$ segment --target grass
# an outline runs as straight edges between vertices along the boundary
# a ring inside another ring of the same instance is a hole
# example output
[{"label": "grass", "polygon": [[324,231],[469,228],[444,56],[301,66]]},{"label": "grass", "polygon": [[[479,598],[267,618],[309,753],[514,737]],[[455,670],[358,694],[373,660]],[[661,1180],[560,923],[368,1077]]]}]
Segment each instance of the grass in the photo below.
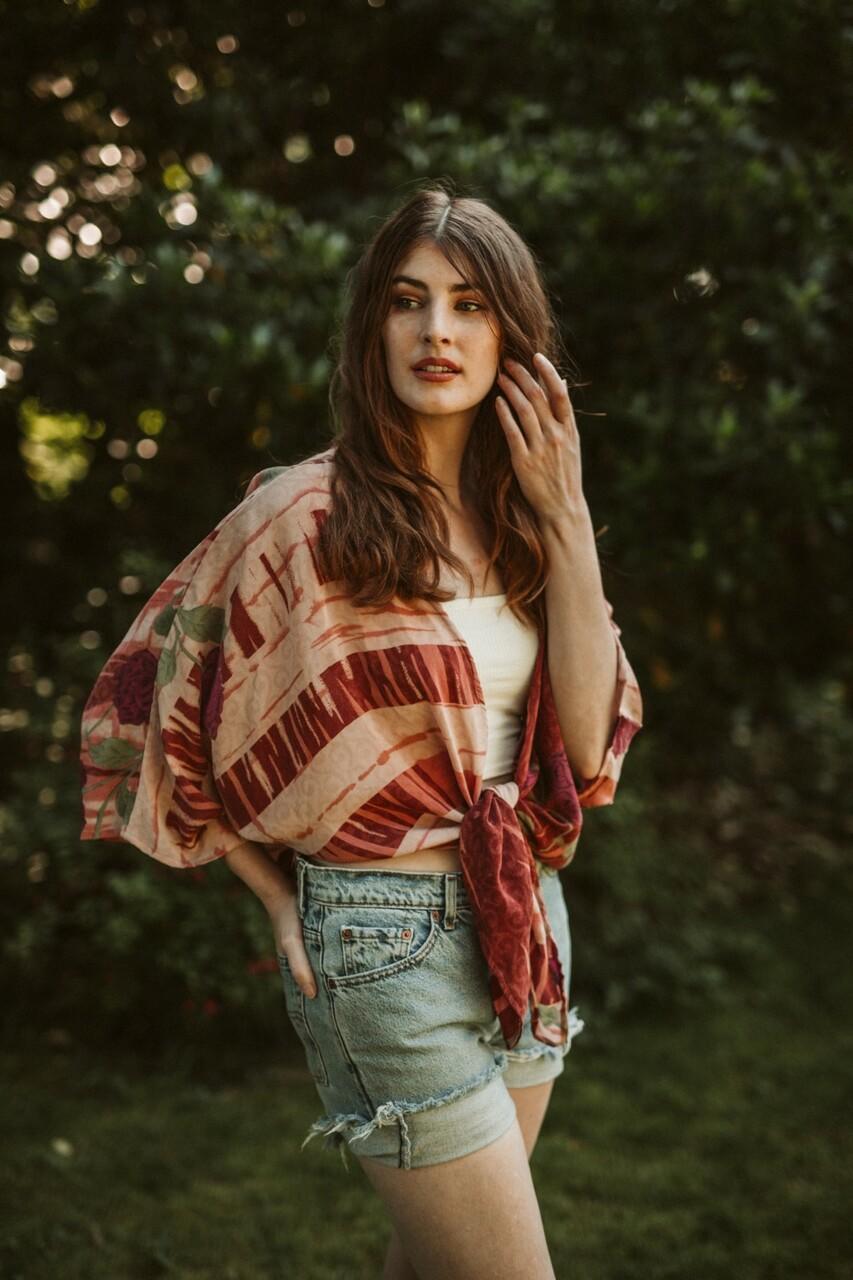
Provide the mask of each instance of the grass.
[{"label": "grass", "polygon": [[[850,1075],[852,983],[846,957],[848,893],[830,888],[819,897],[803,900],[796,915],[757,922],[771,936],[773,963],[720,1007],[671,1017],[663,1010],[599,1032],[589,1008],[581,1010],[587,1025],[568,1058],[532,1163],[558,1278],[592,1280],[827,1280],[849,1276],[853,1267]],[[389,1229],[383,1211],[353,1159],[350,1172],[317,1141],[300,1153],[299,1143],[321,1106],[298,1059],[237,1060],[239,1069],[197,1071],[179,1056],[170,1063],[97,1055],[83,1047],[42,1045],[3,1052],[0,1114],[6,1150],[1,1173],[0,1277],[9,1280],[143,1280],[168,1276],[186,1280],[366,1280],[379,1276]],[[583,1006],[581,957],[572,998]]]}]

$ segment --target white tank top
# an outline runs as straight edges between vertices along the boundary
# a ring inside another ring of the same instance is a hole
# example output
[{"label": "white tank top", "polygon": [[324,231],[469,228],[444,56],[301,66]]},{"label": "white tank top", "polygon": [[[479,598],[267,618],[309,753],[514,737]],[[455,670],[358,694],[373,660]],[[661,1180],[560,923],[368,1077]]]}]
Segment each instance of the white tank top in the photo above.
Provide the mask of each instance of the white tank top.
[{"label": "white tank top", "polygon": [[487,712],[488,742],[483,774],[484,782],[512,777],[519,738],[523,729],[523,716],[538,651],[538,631],[532,622],[521,623],[506,605],[506,592],[495,595],[470,597],[462,596],[442,602],[451,619],[462,635],[473,657],[483,691]]}]

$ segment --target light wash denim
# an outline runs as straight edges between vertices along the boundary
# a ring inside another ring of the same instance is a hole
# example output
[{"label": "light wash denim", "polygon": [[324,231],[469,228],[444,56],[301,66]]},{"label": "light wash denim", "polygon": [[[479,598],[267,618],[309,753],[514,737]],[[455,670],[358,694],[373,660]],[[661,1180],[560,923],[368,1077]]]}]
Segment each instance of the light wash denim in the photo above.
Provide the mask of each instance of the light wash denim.
[{"label": "light wash denim", "polygon": [[[321,866],[299,855],[295,863],[299,911],[305,945],[319,990],[312,1000],[296,984],[285,956],[278,955],[287,1013],[305,1051],[307,1063],[326,1113],[312,1124],[302,1146],[321,1133],[327,1148],[339,1147],[346,1168],[345,1142],[357,1153],[395,1167],[412,1168],[460,1157],[498,1139],[512,1124],[516,1109],[507,1089],[538,1084],[560,1075],[572,1040],[585,1023],[570,1009],[568,1044],[555,1048],[532,1037],[529,1009],[519,1044],[508,1050],[490,1002],[487,967],[476,935],[471,904],[460,872],[408,872]],[[560,875],[537,863],[543,895],[569,993],[572,939]]]}]

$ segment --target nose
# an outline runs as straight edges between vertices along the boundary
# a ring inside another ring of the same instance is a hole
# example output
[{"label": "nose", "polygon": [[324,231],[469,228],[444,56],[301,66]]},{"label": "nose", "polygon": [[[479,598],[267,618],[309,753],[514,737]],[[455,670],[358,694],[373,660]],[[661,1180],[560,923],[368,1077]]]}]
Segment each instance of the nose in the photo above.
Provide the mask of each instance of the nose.
[{"label": "nose", "polygon": [[421,339],[425,345],[430,345],[434,342],[446,342],[451,341],[452,317],[453,313],[446,305],[439,302],[425,305],[422,313],[423,323]]}]

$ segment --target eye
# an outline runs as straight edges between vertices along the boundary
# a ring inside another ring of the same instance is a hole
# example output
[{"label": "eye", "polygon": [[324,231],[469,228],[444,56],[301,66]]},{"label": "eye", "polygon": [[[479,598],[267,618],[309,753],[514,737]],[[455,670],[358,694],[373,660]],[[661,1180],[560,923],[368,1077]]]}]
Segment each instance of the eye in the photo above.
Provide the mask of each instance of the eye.
[{"label": "eye", "polygon": [[[418,300],[410,297],[402,296],[398,296],[392,299],[392,307],[404,310],[410,310],[405,304],[411,302],[418,306]],[[473,307],[480,311],[484,311],[488,308],[472,300],[463,300],[457,305],[463,307]]]}]

